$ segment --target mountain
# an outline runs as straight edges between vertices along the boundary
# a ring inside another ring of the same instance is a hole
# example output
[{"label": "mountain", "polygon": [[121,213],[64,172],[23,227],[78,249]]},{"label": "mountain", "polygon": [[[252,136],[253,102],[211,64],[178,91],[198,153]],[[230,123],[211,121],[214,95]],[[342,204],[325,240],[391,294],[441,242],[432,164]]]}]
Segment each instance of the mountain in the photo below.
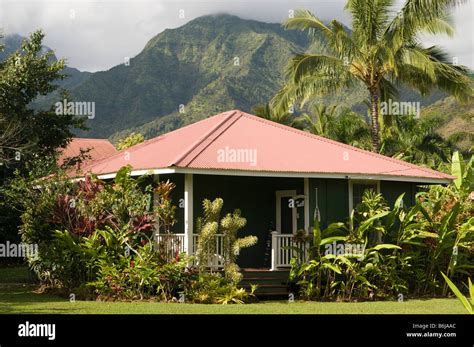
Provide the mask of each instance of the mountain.
[{"label": "mountain", "polygon": [[[106,71],[94,73],[89,79],[74,89],[72,93],[78,101],[96,101],[96,117],[88,123],[90,132],[80,134],[95,137],[109,137],[114,141],[134,131],[142,133],[149,138],[226,110],[237,108],[249,112],[255,106],[269,101],[284,81],[285,68],[294,54],[302,51],[319,52],[324,51],[325,41],[320,35],[312,42],[305,32],[283,29],[281,25],[242,19],[235,16],[222,14],[199,17],[176,29],[168,29],[152,38],[140,53],[130,61],[130,66],[120,65]],[[364,87],[358,86],[332,96],[321,98],[321,102],[337,104],[341,107],[351,108],[365,115],[368,109],[365,103],[367,92]],[[400,92],[403,100],[420,101],[423,107],[445,96],[441,93],[435,93],[428,98],[424,98],[402,86]]]},{"label": "mountain", "polygon": [[464,103],[457,102],[453,97],[446,97],[426,107],[421,110],[421,117],[428,117],[438,119],[440,123],[437,131],[443,138],[452,140],[461,149],[467,152],[473,150],[474,136],[474,99]]},{"label": "mountain", "polygon": [[[66,66],[62,71],[67,77],[61,81],[57,81],[57,84],[62,88],[69,90],[74,88],[82,83],[90,77],[91,73],[89,72],[83,72],[75,68],[68,67]],[[0,39],[0,46],[4,45],[3,46],[3,51],[0,51],[0,61],[2,61],[21,47],[21,43],[26,38],[17,34],[10,34]],[[46,98],[42,98],[37,102],[41,102],[41,100],[47,101],[51,101],[55,96],[51,95]],[[52,49],[46,46],[43,46],[43,52],[52,51]],[[54,54],[50,59],[56,62],[57,58]]]},{"label": "mountain", "polygon": [[[96,101],[96,118],[90,121],[88,136],[109,136],[119,130],[129,131],[133,128],[140,127],[147,137],[154,136],[163,129],[189,123],[228,109],[237,108],[249,111],[254,105],[268,101],[283,81],[283,70],[293,53],[319,43],[310,43],[305,33],[284,30],[281,25],[241,19],[230,15],[217,15],[200,17],[176,29],[168,29],[152,38],[146,45],[142,52],[130,60],[130,66],[120,65],[107,71],[94,73],[88,80],[71,91],[77,100]],[[180,104],[184,108],[184,112],[180,114]]]},{"label": "mountain", "polygon": [[[318,35],[314,41],[310,41],[306,33],[294,30],[284,30],[281,25],[242,19],[235,16],[222,14],[199,17],[176,29],[168,29],[153,37],[139,54],[131,59],[128,67],[122,64],[105,71],[86,73],[73,69],[70,78],[61,83],[71,83],[67,87],[76,101],[95,101],[96,117],[88,122],[89,132],[78,132],[78,136],[97,137],[108,137],[114,141],[134,131],[139,132],[150,138],[223,111],[236,108],[250,112],[254,106],[268,102],[285,80],[284,71],[292,56],[298,52],[324,52],[325,41]],[[318,101],[352,109],[365,115],[368,109],[364,103],[368,95],[364,87],[357,86],[332,96],[322,98]],[[400,87],[401,100],[420,102],[422,107],[428,107],[439,100],[444,100],[447,96],[439,91],[425,98],[407,88]],[[42,106],[50,105],[57,101],[57,95],[40,99]],[[442,110],[434,108],[431,112],[437,113]],[[450,112],[443,108],[442,112]]]}]

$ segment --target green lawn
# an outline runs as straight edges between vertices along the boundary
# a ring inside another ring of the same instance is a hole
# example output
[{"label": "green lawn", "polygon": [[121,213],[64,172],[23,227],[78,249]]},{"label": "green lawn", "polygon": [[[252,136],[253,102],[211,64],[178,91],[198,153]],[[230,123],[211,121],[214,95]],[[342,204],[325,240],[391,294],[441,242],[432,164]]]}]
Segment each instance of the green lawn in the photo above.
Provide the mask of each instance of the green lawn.
[{"label": "green lawn", "polygon": [[195,304],[161,303],[145,301],[139,302],[112,302],[78,301],[71,303],[67,298],[46,294],[38,294],[34,292],[35,286],[29,283],[30,279],[29,274],[26,268],[0,268],[0,314],[30,313],[35,314],[169,314],[466,314],[465,310],[457,299],[408,300],[404,302],[390,301],[351,303],[323,302],[304,302],[270,301],[241,305],[211,305]]},{"label": "green lawn", "polygon": [[299,302],[289,303],[285,301],[267,301],[258,303],[241,305],[212,305],[146,302],[110,302],[78,301],[71,303],[68,299],[46,294],[37,294],[32,291],[33,286],[25,285],[9,285],[1,284],[0,289],[0,313],[31,313],[36,314],[49,313],[56,314],[60,313],[71,314],[386,314],[390,313],[397,314],[464,314],[465,310],[459,302],[455,299],[410,300],[403,302],[366,302],[360,303],[312,302]]}]

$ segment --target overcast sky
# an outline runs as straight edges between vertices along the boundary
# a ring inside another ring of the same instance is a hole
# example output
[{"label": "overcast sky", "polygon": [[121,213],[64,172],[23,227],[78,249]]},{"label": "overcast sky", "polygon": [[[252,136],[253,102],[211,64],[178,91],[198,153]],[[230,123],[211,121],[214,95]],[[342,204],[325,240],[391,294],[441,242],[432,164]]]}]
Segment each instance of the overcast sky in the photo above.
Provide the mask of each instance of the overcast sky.
[{"label": "overcast sky", "polygon": [[[243,18],[271,22],[280,22],[287,17],[289,9],[304,8],[312,10],[321,18],[327,20],[335,18],[350,26],[349,17],[343,10],[346,0],[281,1],[277,0],[218,0],[210,1],[196,0],[192,1],[134,0],[78,0],[74,1],[64,0],[0,0],[0,30],[7,34],[16,33],[24,36],[41,27],[46,33],[45,44],[55,50],[57,56],[67,59],[69,66],[88,71],[106,70],[123,62],[125,57],[133,57],[140,52],[148,40],[165,29],[178,27],[195,18],[206,14],[223,13],[235,14]],[[474,8],[471,1],[452,12],[457,35],[453,38],[435,37],[426,37],[422,40],[427,44],[438,44],[445,48],[453,57],[457,57],[459,64],[466,65],[474,70]],[[184,19],[180,17],[184,10]]]}]

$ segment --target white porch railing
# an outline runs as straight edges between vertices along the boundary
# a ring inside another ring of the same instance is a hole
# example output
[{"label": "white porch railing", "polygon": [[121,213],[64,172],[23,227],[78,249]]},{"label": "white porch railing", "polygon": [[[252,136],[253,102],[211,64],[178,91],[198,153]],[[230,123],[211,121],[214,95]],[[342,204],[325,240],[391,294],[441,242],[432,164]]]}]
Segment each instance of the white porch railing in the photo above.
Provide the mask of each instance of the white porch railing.
[{"label": "white porch railing", "polygon": [[271,232],[272,236],[271,264],[271,270],[277,270],[278,268],[287,267],[291,267],[291,259],[295,257],[299,257],[303,261],[307,259],[308,253],[308,243],[300,241],[295,241],[293,234],[281,234],[276,231]]},{"label": "white porch railing", "polygon": [[176,258],[177,255],[186,251],[185,248],[185,234],[176,234],[171,233],[167,234],[155,234],[156,239],[156,243],[160,252],[167,261],[171,261],[171,260]]},{"label": "white porch railing", "polygon": [[[197,253],[198,234],[193,234],[192,248],[191,252],[187,252],[185,244],[185,234],[181,233],[177,234],[172,233],[168,234],[156,234],[156,240],[157,244],[161,252],[164,254],[165,258],[170,260],[176,257],[176,254],[186,252],[190,255],[193,255]],[[216,244],[215,253],[211,259],[208,266],[212,268],[222,268],[224,265],[223,253],[224,251],[223,238],[223,234],[216,234]]]},{"label": "white porch railing", "polygon": [[[307,259],[308,253],[308,242],[295,241],[293,234],[283,234],[273,231],[272,236],[271,261],[271,270],[276,270],[279,268],[287,268],[291,266],[291,258],[298,257],[303,261]],[[186,252],[185,241],[185,234],[156,234],[156,240],[160,251],[164,254],[165,258],[170,260],[175,258],[177,254]],[[216,242],[215,255],[210,259],[208,267],[212,268],[222,268],[224,265],[223,251],[224,253],[223,234],[216,234]],[[197,253],[198,234],[193,234],[192,251],[187,253],[192,255]]]}]

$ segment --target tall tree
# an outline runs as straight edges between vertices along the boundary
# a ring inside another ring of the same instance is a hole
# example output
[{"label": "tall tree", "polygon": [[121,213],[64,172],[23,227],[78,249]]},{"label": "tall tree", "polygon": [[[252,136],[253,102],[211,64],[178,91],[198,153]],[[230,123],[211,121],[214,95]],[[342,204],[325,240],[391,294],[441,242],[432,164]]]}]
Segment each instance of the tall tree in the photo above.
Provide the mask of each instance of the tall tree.
[{"label": "tall tree", "polygon": [[27,161],[42,157],[53,155],[58,148],[66,146],[72,137],[72,128],[83,128],[84,118],[66,112],[57,114],[52,107],[48,110],[39,110],[32,107],[32,103],[39,96],[48,94],[56,90],[58,86],[54,84],[55,81],[67,77],[60,72],[65,66],[64,60],[55,60],[51,51],[45,52],[42,48],[42,42],[44,35],[40,30],[31,34],[29,38],[22,43],[21,48],[10,55],[0,65],[0,149],[1,167],[4,177],[8,177],[14,169],[24,168]]},{"label": "tall tree", "polygon": [[322,33],[327,39],[327,51],[314,54],[305,53],[296,55],[291,62],[288,71],[288,82],[275,96],[271,104],[274,111],[279,113],[298,102],[304,103],[313,96],[339,92],[345,88],[357,83],[362,83],[368,91],[373,151],[379,151],[380,147],[379,123],[380,117],[380,101],[397,98],[397,83],[403,83],[425,94],[436,88],[443,90],[461,100],[471,97],[472,93],[466,67],[453,64],[448,55],[436,46],[424,47],[418,39],[419,34],[425,33],[453,35],[454,31],[449,22],[449,10],[454,6],[466,0],[406,0],[402,8],[397,12],[393,12],[395,0],[349,0],[346,5],[352,19],[352,31],[347,30],[337,19],[326,25],[317,16],[306,10],[299,10],[284,24],[287,29],[307,30],[310,36],[315,36],[316,31]]},{"label": "tall tree", "polygon": [[73,128],[83,128],[84,118],[68,113],[59,114],[54,111],[52,106],[50,110],[39,110],[32,107],[33,101],[39,96],[49,94],[58,88],[54,82],[65,77],[61,72],[65,65],[64,60],[55,60],[51,51],[45,52],[42,48],[42,42],[44,35],[40,30],[31,34],[29,38],[23,42],[20,49],[14,52],[0,63],[0,242],[7,240],[14,240],[18,238],[19,211],[6,201],[6,191],[14,185],[10,180],[16,175],[27,177],[32,175],[32,167],[40,167],[43,176],[49,174],[56,166],[56,154],[58,148],[66,146],[72,137]]}]

